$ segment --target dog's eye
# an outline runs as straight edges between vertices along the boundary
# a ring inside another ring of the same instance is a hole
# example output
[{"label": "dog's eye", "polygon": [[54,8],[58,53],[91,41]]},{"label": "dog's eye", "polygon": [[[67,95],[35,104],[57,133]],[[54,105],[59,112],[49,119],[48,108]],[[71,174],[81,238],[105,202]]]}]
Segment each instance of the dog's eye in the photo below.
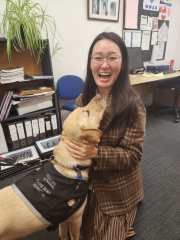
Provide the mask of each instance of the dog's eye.
[{"label": "dog's eye", "polygon": [[87,109],[86,111],[88,115],[89,118],[90,113],[89,109],[88,111]]}]

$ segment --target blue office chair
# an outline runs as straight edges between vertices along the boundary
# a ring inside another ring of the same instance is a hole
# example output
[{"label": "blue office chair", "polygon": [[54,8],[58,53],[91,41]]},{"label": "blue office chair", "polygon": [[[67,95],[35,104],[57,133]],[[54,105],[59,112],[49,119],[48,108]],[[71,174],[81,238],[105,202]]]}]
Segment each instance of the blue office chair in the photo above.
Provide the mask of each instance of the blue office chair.
[{"label": "blue office chair", "polygon": [[72,75],[65,75],[58,80],[57,85],[57,96],[60,119],[60,123],[61,129],[62,131],[61,109],[62,110],[67,110],[72,112],[75,108],[75,101],[69,102],[62,105],[62,107],[59,106],[59,99],[63,99],[70,100],[75,99],[83,92],[84,86],[84,82],[80,77]]}]

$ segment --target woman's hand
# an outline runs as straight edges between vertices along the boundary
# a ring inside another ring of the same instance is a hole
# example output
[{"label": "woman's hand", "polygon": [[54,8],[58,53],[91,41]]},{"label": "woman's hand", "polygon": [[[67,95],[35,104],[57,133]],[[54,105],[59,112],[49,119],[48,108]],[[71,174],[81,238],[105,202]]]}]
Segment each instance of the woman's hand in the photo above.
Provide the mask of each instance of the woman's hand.
[{"label": "woman's hand", "polygon": [[[65,140],[66,144],[66,149],[68,150],[72,157],[77,158],[75,159],[83,160],[91,158],[95,158],[97,155],[97,150],[96,146],[92,143],[86,140],[83,140],[83,142],[79,142],[69,138]],[[65,136],[65,134],[66,133],[62,132],[62,136]]]}]

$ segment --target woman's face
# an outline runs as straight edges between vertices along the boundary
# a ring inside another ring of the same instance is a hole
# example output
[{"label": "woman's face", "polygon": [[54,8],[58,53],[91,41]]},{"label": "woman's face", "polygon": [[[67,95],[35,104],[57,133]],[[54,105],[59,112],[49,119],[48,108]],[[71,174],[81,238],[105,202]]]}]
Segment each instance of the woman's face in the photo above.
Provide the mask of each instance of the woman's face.
[{"label": "woman's face", "polygon": [[96,85],[98,86],[99,92],[100,93],[105,90],[109,93],[111,91],[112,87],[116,80],[120,72],[122,63],[122,57],[120,57],[120,59],[117,65],[116,66],[112,66],[107,63],[107,58],[114,55],[122,56],[121,52],[117,44],[112,41],[107,39],[104,39],[99,41],[95,44],[93,48],[92,55],[98,56],[105,57],[103,63],[98,66],[94,65],[91,57],[90,68],[91,69]]}]

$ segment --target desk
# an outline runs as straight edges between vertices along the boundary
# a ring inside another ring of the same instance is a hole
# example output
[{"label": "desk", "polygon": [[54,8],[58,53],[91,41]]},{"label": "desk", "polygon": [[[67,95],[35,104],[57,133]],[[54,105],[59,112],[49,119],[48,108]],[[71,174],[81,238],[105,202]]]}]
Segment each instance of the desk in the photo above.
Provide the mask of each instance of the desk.
[{"label": "desk", "polygon": [[170,80],[176,78],[180,76],[180,71],[176,71],[178,72],[174,73],[163,75],[163,77],[157,77],[155,73],[153,77],[144,77],[141,75],[137,75],[134,77],[130,77],[131,84],[134,86],[136,85],[147,84],[153,82],[159,82],[160,85],[160,81]]},{"label": "desk", "polygon": [[[153,103],[157,105],[164,106],[173,106],[174,92],[168,89],[159,89],[158,86],[165,81],[180,80],[180,72],[180,71],[175,73],[167,74],[162,77],[157,77],[155,73],[153,77],[144,77],[141,75],[137,75],[134,77],[130,77],[130,81],[134,88],[136,92],[138,92],[139,95],[144,95],[149,93],[153,93]],[[178,78],[179,78],[179,79],[175,79]],[[167,96],[168,94],[168,98]]]}]

